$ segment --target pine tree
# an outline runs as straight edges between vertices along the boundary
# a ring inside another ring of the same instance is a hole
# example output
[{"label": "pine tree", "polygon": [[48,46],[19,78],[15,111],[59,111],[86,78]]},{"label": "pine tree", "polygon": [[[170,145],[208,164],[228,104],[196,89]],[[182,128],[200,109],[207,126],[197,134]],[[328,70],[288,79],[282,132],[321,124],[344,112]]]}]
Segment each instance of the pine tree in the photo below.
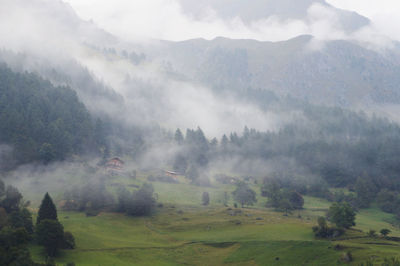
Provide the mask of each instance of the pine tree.
[{"label": "pine tree", "polygon": [[37,227],[36,231],[38,243],[45,247],[47,253],[50,257],[54,257],[61,246],[62,246],[64,237],[64,229],[62,225],[56,220],[44,219]]},{"label": "pine tree", "polygon": [[55,206],[49,194],[47,193],[46,193],[43,199],[39,209],[37,220],[37,225],[43,220],[57,220],[57,211]]}]

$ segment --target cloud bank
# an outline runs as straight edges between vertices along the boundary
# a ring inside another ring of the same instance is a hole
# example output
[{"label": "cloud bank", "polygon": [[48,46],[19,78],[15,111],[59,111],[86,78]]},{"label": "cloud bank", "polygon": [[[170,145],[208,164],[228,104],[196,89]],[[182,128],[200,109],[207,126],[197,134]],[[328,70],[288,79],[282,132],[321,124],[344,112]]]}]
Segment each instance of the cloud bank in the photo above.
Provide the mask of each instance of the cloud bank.
[{"label": "cloud bank", "polygon": [[[381,16],[373,16],[373,24],[350,32],[342,22],[344,10],[339,10],[321,1],[316,1],[308,7],[304,18],[292,18],[275,15],[244,22],[239,15],[228,18],[219,16],[218,12],[211,7],[205,5],[201,16],[185,12],[178,0],[154,0],[140,1],[118,0],[113,1],[99,0],[65,0],[73,7],[82,18],[93,21],[101,27],[126,40],[135,41],[146,39],[160,39],[178,41],[196,38],[212,39],[219,36],[237,39],[253,39],[263,41],[280,41],[306,34],[312,35],[319,40],[335,40],[339,39],[350,40],[355,40],[382,46],[389,46],[388,38],[400,39],[400,30],[395,34],[395,24],[384,29],[380,26],[387,23],[380,22]],[[349,3],[366,2],[355,0],[350,1],[338,0],[330,0],[330,4],[356,11],[364,11],[360,8],[352,8],[351,4],[343,5],[344,2]],[[374,9],[385,11],[391,8],[383,8],[368,1],[367,5]],[[388,6],[400,5],[394,1],[386,0]],[[346,14],[345,16],[353,15],[357,14]],[[372,13],[364,12],[369,15]]]}]

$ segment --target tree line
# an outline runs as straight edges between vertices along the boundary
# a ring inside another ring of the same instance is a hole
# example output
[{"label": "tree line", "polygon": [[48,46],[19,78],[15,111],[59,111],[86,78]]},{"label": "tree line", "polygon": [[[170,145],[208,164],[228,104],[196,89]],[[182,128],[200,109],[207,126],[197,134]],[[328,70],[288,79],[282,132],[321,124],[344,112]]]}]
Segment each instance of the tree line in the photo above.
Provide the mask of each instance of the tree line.
[{"label": "tree line", "polygon": [[[218,139],[207,139],[201,129],[193,130],[187,130],[185,136],[179,128],[172,139],[180,148],[172,163],[175,171],[185,175],[194,182],[202,177],[199,172],[215,162],[227,162],[231,160],[235,162],[232,166],[232,171],[244,175],[266,176],[266,183],[276,182],[280,189],[288,189],[304,195],[308,195],[320,197],[333,201],[346,201],[356,208],[368,208],[372,202],[377,202],[382,210],[400,215],[400,199],[398,191],[400,190],[400,126],[386,119],[367,115],[361,112],[355,112],[336,107],[329,107],[317,106],[306,103],[295,103],[291,110],[301,110],[301,114],[276,131],[262,132],[245,127],[244,131],[240,134],[233,132]],[[345,195],[339,193],[331,192],[330,188],[345,188],[352,192]],[[252,162],[268,165],[272,165],[267,174],[264,168],[252,167]]]}]

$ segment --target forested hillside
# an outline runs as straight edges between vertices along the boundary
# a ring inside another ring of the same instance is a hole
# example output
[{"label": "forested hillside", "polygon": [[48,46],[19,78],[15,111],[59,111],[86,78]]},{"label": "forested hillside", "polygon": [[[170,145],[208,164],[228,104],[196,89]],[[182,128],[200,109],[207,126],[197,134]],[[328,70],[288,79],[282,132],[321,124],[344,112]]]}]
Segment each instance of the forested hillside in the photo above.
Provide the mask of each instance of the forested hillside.
[{"label": "forested hillside", "polygon": [[14,165],[38,161],[46,163],[55,160],[61,160],[72,154],[87,152],[96,152],[104,143],[99,130],[85,107],[79,100],[75,92],[67,87],[55,87],[49,82],[32,73],[14,73],[5,65],[0,65],[0,143],[11,146],[12,152],[2,159],[2,167],[10,168]]}]

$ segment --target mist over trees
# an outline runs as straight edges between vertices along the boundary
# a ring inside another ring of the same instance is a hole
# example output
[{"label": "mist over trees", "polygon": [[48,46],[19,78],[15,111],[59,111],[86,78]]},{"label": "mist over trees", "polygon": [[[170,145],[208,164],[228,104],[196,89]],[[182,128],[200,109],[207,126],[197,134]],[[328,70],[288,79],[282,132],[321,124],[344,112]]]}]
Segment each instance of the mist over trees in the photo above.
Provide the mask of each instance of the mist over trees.
[{"label": "mist over trees", "polygon": [[156,202],[156,198],[153,187],[150,183],[145,183],[140,187],[138,189],[131,192],[124,186],[120,185],[117,189],[115,195],[107,190],[104,180],[98,180],[91,180],[84,185],[68,190],[64,193],[64,201],[63,208],[64,210],[85,212],[87,216],[95,216],[101,212],[108,211],[114,211],[123,213],[134,216],[143,216],[150,215],[154,210]]},{"label": "mist over trees", "polygon": [[[35,163],[47,164],[53,162],[68,159],[74,155],[83,155],[98,156],[106,158],[112,153],[122,154],[127,153],[133,156],[139,152],[144,141],[141,139],[142,131],[134,125],[128,125],[119,119],[111,117],[104,113],[99,116],[94,110],[90,113],[75,91],[67,86],[56,86],[36,74],[25,72],[18,73],[13,71],[5,64],[1,62],[0,67],[0,144],[8,144],[9,150],[3,154],[0,163],[0,168],[4,170],[11,170],[22,164]],[[91,98],[96,94],[91,92]],[[156,129],[154,135],[159,134]]]},{"label": "mist over trees", "polygon": [[[278,209],[297,209],[302,207],[301,194],[322,197],[332,201],[347,202],[356,208],[368,208],[374,200],[382,210],[399,215],[398,192],[400,185],[399,167],[400,163],[400,126],[386,119],[337,107],[320,106],[288,96],[283,97],[264,89],[235,89],[231,94],[257,106],[265,112],[274,112],[279,115],[292,114],[290,119],[275,130],[263,131],[245,127],[243,132],[227,132],[218,138],[208,139],[201,128],[181,130],[177,129],[174,133],[161,129],[157,124],[152,127],[124,123],[123,119],[108,116],[104,113],[100,115],[93,110],[89,111],[80,101],[77,93],[67,86],[55,86],[33,73],[16,73],[2,63],[0,70],[0,142],[9,145],[10,151],[3,155],[0,168],[10,170],[21,164],[36,162],[45,164],[66,159],[75,155],[82,156],[88,154],[100,157],[103,162],[112,155],[127,156],[139,161],[162,145],[175,151],[153,164],[153,168],[169,164],[177,174],[185,175],[195,185],[210,186],[209,170],[224,164],[229,166],[233,172],[244,175],[266,176],[270,180],[278,180],[276,191],[267,195],[270,205]],[[88,210],[100,210],[114,205],[114,201],[101,184],[96,190],[88,186],[79,188],[73,197],[76,201],[67,200],[67,204],[71,209]],[[88,85],[87,95],[96,95],[94,88],[101,87],[100,94],[109,95],[106,87],[90,79],[90,73],[83,71],[81,75],[74,74],[73,84],[81,89],[84,84]],[[240,68],[246,65],[239,62],[224,70],[226,75],[243,74],[242,81],[246,83],[246,73]],[[230,54],[216,51],[217,55],[213,57],[217,65],[226,61]],[[347,188],[354,194],[342,195],[328,191],[330,187]],[[62,83],[68,80],[67,75],[62,76],[56,71],[46,75]],[[233,61],[245,62],[246,52],[236,49]],[[133,58],[138,65],[144,56],[120,52],[124,58]],[[105,196],[100,198],[92,191],[102,191]],[[105,50],[105,54],[114,54],[113,50]],[[110,96],[118,102],[118,95]],[[9,193],[13,194],[11,187]]]},{"label": "mist over trees", "polygon": [[[334,107],[319,106],[288,97],[279,97],[265,90],[245,90],[239,93],[243,98],[256,104],[262,109],[282,113],[293,113],[292,119],[277,130],[264,132],[245,127],[243,132],[227,132],[220,138],[208,139],[201,128],[186,130],[185,134],[179,129],[173,133],[164,131],[157,127],[144,127],[128,125],[106,116],[96,117],[89,113],[74,91],[67,87],[56,87],[34,74],[13,72],[3,64],[0,69],[1,87],[0,141],[10,146],[12,150],[4,155],[1,164],[2,169],[10,169],[21,164],[35,162],[47,163],[68,158],[73,155],[93,154],[104,160],[113,154],[124,155],[140,160],[159,145],[168,145],[175,150],[172,156],[167,156],[152,167],[159,167],[161,163],[171,165],[175,172],[186,176],[194,184],[202,186],[211,186],[207,170],[222,164],[230,165],[232,171],[245,175],[265,176],[279,180],[279,188],[285,196],[278,197],[287,199],[294,198],[287,193],[296,193],[321,197],[336,201],[346,201],[358,208],[366,208],[379,197],[379,205],[382,210],[396,214],[400,212],[396,192],[400,187],[399,165],[400,151],[400,126],[385,119]],[[97,199],[91,189],[86,187],[71,208],[84,209],[100,209],[113,204],[109,196]],[[334,194],[329,191],[329,187],[345,187],[355,192],[355,196]],[[391,203],[379,192],[385,189],[389,190],[392,196]],[[270,203],[278,209],[279,204],[272,199]],[[289,208],[288,202],[281,200],[281,205]]]},{"label": "mist over trees", "polygon": [[104,179],[97,180],[90,179],[86,183],[72,188],[65,191],[64,196],[65,202],[63,206],[63,210],[76,211],[80,211],[85,212],[87,216],[97,215],[100,211],[107,210],[112,210],[115,203],[115,200],[112,194],[107,190]]},{"label": "mist over trees", "polygon": [[[336,8],[333,0],[253,0],[203,0],[144,1],[137,9],[145,8],[149,14],[135,14],[135,1],[118,1],[105,9],[111,2],[76,4],[80,1],[5,0],[0,15],[0,101],[0,176],[12,184],[7,186],[0,180],[0,265],[35,265],[28,250],[34,250],[36,259],[46,258],[46,265],[63,262],[72,256],[80,265],[89,262],[98,264],[169,263],[193,264],[218,251],[214,264],[233,263],[249,264],[306,263],[348,263],[366,258],[382,263],[384,254],[392,254],[395,243],[400,241],[398,229],[400,218],[400,127],[397,115],[400,107],[400,45],[385,36],[394,29],[383,32],[376,18],[369,19],[352,12]],[[35,204],[44,195],[33,224],[30,205],[19,191],[26,192]],[[310,241],[310,224],[324,211],[328,211],[313,228],[314,235],[324,241]],[[79,234],[77,251],[60,253],[60,249],[76,248],[74,234],[65,230],[60,221],[64,221],[67,229]],[[160,21],[167,22],[156,36],[164,36],[163,40],[142,40],[158,31]],[[55,203],[47,191],[51,192],[64,212],[58,216]],[[168,40],[197,35],[206,38],[178,41]],[[384,265],[398,265],[398,259],[385,260]],[[90,21],[80,18],[91,14],[95,16]],[[113,17],[103,18],[109,11],[116,12]],[[356,214],[361,216],[354,230]]]},{"label": "mist over trees", "polygon": [[[183,171],[186,167],[186,176],[193,180],[199,177],[196,170],[231,162],[231,170],[242,175],[249,175],[267,176],[265,189],[272,179],[276,184],[276,190],[286,194],[291,191],[306,195],[316,196],[339,202],[345,201],[357,208],[367,208],[376,199],[380,191],[386,189],[390,191],[392,196],[390,205],[382,203],[390,201],[381,196],[380,206],[383,210],[395,213],[400,212],[397,202],[400,179],[398,165],[400,165],[400,126],[386,119],[355,112],[336,107],[328,107],[318,106],[288,98],[272,97],[265,93],[270,100],[270,104],[266,104],[265,108],[285,107],[289,110],[299,110],[301,115],[294,116],[292,121],[277,131],[262,132],[246,127],[242,133],[233,132],[227,135],[223,135],[220,141],[204,139],[201,129],[187,131],[188,136],[184,136],[178,129],[175,134],[175,140],[181,147],[174,160],[175,170]],[[343,194],[329,191],[330,187],[347,188],[355,193]],[[270,204],[275,207],[279,205],[277,198],[290,198],[290,196],[276,196],[271,195]],[[253,162],[259,162],[255,168]]]},{"label": "mist over trees", "polygon": [[[128,155],[138,159],[157,143],[165,143],[174,142],[178,149],[170,163],[175,171],[185,175],[195,183],[207,184],[208,180],[200,180],[199,173],[219,161],[239,160],[233,168],[236,172],[263,175],[263,169],[250,167],[252,161],[270,162],[274,161],[291,160],[295,162],[294,169],[273,169],[275,175],[291,186],[296,186],[295,192],[319,194],[312,187],[312,182],[297,182],[303,176],[312,175],[329,186],[354,188],[359,191],[357,201],[360,207],[366,207],[382,188],[398,189],[400,185],[396,159],[400,153],[398,145],[400,138],[400,128],[387,120],[335,107],[321,107],[291,98],[282,98],[264,90],[243,91],[243,97],[258,104],[262,109],[297,113],[290,122],[284,125],[277,131],[262,132],[246,127],[242,133],[234,132],[225,134],[219,139],[208,140],[201,128],[186,130],[185,135],[178,129],[172,137],[158,129],[142,128],[127,126],[107,117],[100,119],[91,116],[72,90],[66,87],[55,87],[33,74],[12,72],[8,67],[1,66],[2,85],[1,96],[2,106],[2,125],[0,139],[12,147],[12,154],[5,158],[9,163],[2,162],[4,167],[35,161],[46,163],[56,160],[62,160],[73,154],[82,154],[90,150],[105,158],[113,154]],[[29,84],[33,84],[37,89],[33,92]],[[153,137],[143,139],[146,134]]]},{"label": "mist over trees", "polygon": [[1,63],[0,68],[0,142],[11,145],[13,150],[6,163],[2,161],[2,166],[9,169],[16,165],[38,161],[46,163],[67,158],[70,154],[78,154],[88,151],[97,151],[101,145],[95,137],[95,125],[85,107],[79,100],[75,92],[67,87],[56,87],[34,74],[24,73],[15,73]]}]

